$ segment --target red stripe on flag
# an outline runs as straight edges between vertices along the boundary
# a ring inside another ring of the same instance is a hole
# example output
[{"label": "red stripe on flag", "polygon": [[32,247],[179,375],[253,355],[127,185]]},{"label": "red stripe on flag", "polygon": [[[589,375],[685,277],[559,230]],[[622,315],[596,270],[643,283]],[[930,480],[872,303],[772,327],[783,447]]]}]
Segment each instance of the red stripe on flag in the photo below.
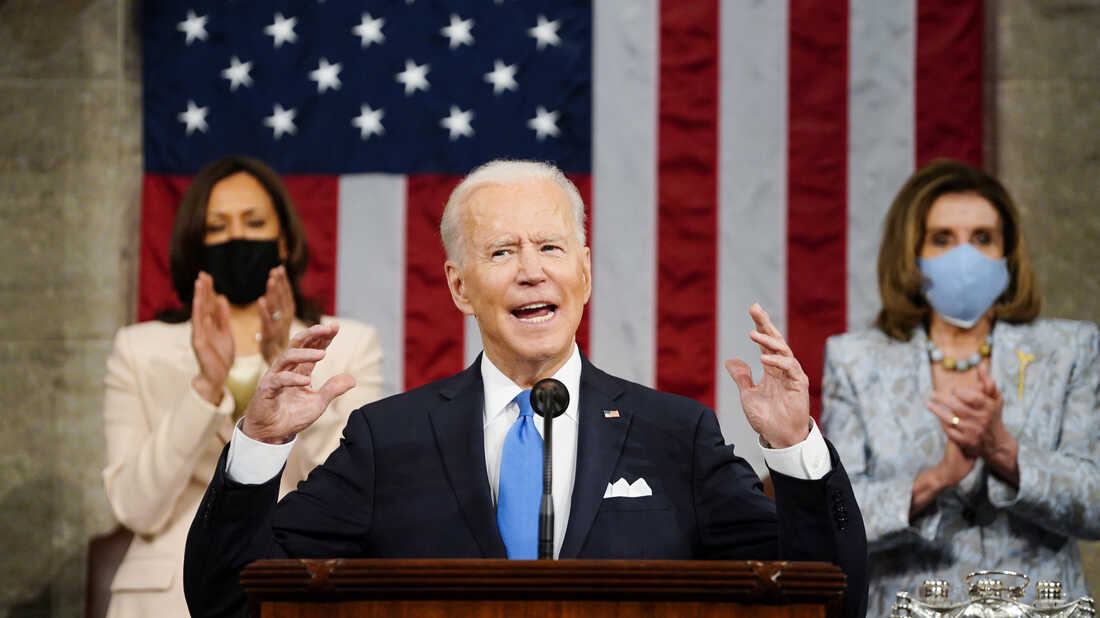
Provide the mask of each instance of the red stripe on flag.
[{"label": "red stripe on flag", "polygon": [[301,285],[303,294],[319,304],[323,313],[333,315],[335,311],[335,302],[339,199],[339,181],[337,176],[319,175],[283,175],[282,179],[297,209],[305,230],[309,249],[309,263]]},{"label": "red stripe on flag", "polygon": [[680,394],[715,407],[716,320],[717,234],[717,165],[719,42],[719,6],[716,0],[689,2],[662,0],[660,7],[660,38],[657,212],[658,240],[657,325],[657,386],[660,390]]},{"label": "red stripe on flag", "polygon": [[[594,247],[595,244],[592,237],[592,208],[591,193],[592,183],[590,174],[567,174],[568,177],[576,186],[584,204],[588,205],[588,211],[585,223],[586,236],[589,247]],[[579,348],[584,354],[589,355],[590,329],[589,307],[587,305],[582,315],[581,321],[576,334],[576,340]],[[596,258],[593,251],[593,264]]]},{"label": "red stripe on flag", "polygon": [[848,3],[831,0],[791,0],[789,21],[787,287],[788,342],[810,380],[813,415],[817,417],[820,410],[820,384],[823,368],[823,352],[826,336],[846,331],[847,132],[848,54]]},{"label": "red stripe on flag", "polygon": [[408,177],[406,208],[407,219],[406,234],[405,333],[405,390],[412,389],[434,380],[449,376],[462,370],[464,365],[464,316],[456,308],[450,295],[444,272],[445,255],[439,233],[439,226],[444,206],[451,192],[462,177],[451,175],[416,175]]},{"label": "red stripe on flag", "polygon": [[916,20],[915,88],[916,162],[918,168],[937,157],[953,157],[976,166],[982,165],[982,121],[983,0],[918,0]]},{"label": "red stripe on flag", "polygon": [[140,243],[138,321],[152,320],[159,311],[180,306],[180,302],[173,287],[170,272],[170,252],[171,234],[180,199],[191,181],[191,176],[163,175],[148,174],[143,177]]},{"label": "red stripe on flag", "polygon": [[[141,254],[139,268],[139,301],[138,320],[152,320],[158,311],[180,305],[172,284],[170,270],[170,252],[171,234],[180,200],[194,176],[148,174],[143,178],[141,240]],[[336,177],[315,175],[290,175],[282,177],[303,222],[310,251],[309,265],[303,280],[303,292],[318,302],[323,312],[332,315],[334,308],[336,268],[336,252],[338,200],[338,181]]]}]

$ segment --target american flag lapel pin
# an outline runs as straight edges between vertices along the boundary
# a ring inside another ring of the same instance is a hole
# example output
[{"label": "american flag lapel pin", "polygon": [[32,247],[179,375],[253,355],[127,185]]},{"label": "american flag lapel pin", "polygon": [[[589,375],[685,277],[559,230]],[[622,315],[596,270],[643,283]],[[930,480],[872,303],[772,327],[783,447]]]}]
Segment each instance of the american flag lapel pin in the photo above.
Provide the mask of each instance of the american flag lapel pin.
[{"label": "american flag lapel pin", "polygon": [[619,418],[620,414],[618,410],[603,410],[603,414],[606,419]]}]

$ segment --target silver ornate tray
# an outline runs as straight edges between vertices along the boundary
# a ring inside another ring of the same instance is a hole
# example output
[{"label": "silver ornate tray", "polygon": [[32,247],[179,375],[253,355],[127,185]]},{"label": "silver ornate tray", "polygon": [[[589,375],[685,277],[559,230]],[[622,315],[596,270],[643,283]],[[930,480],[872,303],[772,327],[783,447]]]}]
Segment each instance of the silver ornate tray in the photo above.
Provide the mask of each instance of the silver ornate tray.
[{"label": "silver ornate tray", "polygon": [[950,600],[950,584],[945,580],[925,580],[920,591],[920,600],[916,600],[907,591],[898,592],[890,616],[894,618],[1014,618],[1019,617],[1096,618],[1095,603],[1093,597],[1084,597],[1071,601],[1063,599],[1061,581],[1036,581],[1034,598],[1029,605],[1024,599],[1030,578],[1025,574],[1001,570],[983,570],[968,574],[965,579],[969,598],[962,601]]}]

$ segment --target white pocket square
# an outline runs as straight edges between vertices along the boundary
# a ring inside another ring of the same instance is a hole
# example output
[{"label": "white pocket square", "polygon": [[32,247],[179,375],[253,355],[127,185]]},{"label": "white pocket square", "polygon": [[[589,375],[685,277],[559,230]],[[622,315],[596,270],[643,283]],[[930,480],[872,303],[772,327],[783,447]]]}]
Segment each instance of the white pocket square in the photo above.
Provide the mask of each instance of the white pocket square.
[{"label": "white pocket square", "polygon": [[652,490],[644,478],[639,477],[632,483],[628,483],[625,478],[621,478],[613,483],[608,484],[603,499],[620,497],[629,498],[634,498],[652,496]]}]

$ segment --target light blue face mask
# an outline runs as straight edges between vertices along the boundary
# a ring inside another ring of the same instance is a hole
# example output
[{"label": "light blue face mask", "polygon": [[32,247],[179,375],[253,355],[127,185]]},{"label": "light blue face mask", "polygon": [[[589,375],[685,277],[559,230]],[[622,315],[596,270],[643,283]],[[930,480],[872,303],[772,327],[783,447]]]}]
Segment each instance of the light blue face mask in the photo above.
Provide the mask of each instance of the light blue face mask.
[{"label": "light blue face mask", "polygon": [[991,259],[966,242],[939,256],[927,259],[918,258],[918,266],[925,279],[923,290],[925,297],[931,305],[948,323],[963,328],[971,328],[1007,288],[1010,279],[1005,259]]}]

